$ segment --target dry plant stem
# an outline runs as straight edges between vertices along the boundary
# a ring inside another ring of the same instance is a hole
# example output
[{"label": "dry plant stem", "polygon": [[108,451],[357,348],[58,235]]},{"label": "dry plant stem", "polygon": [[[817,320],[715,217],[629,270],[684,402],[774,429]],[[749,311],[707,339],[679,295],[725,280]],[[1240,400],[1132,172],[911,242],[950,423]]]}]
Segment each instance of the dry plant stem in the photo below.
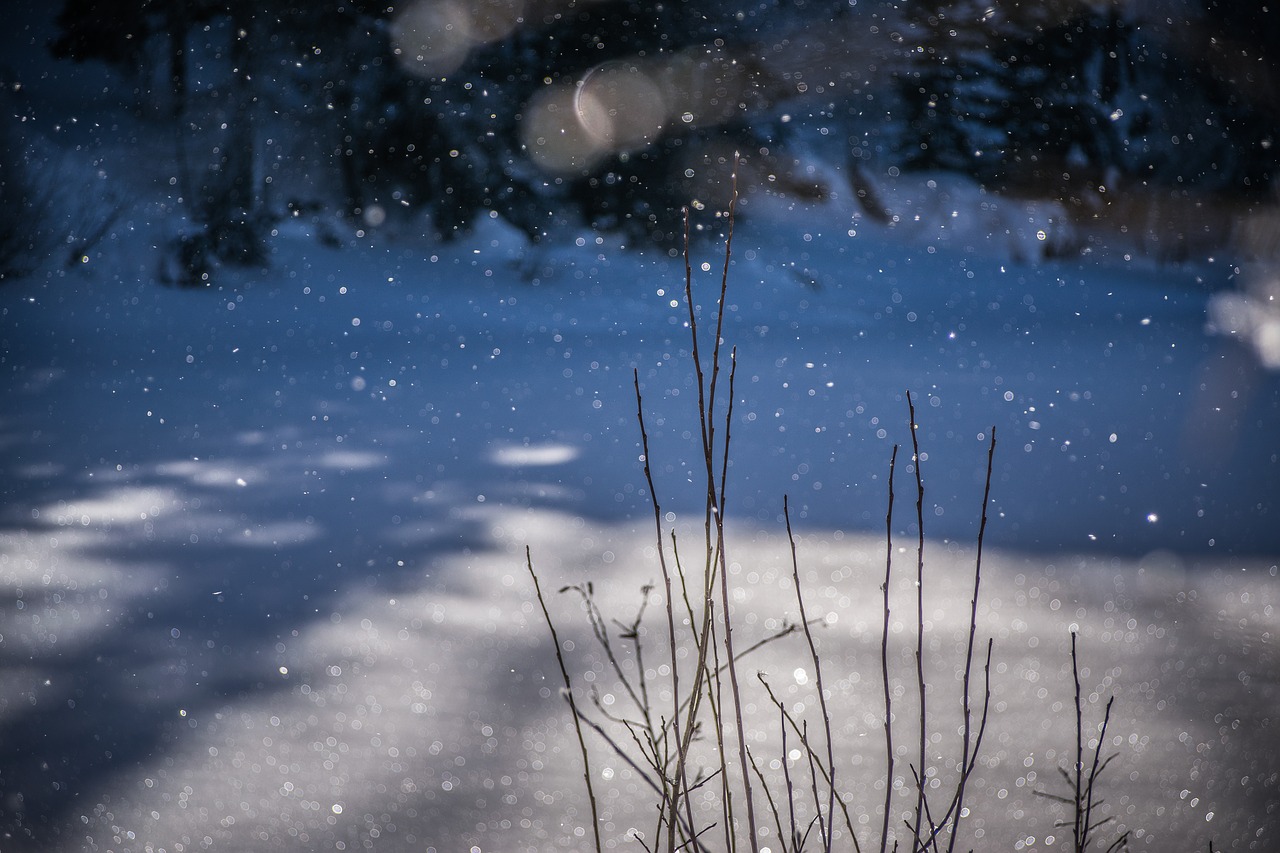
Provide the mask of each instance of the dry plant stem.
[{"label": "dry plant stem", "polygon": [[[811,749],[808,753],[808,763],[810,774],[810,788],[814,804],[814,816],[805,835],[806,839],[814,824],[818,826],[820,836],[823,840],[825,853],[830,853],[828,838],[830,837],[827,830],[828,823],[825,818],[821,806],[821,800],[816,768],[817,758],[815,753]],[[806,720],[803,727],[805,741],[808,741],[808,725]],[[830,776],[824,775],[828,780],[834,776],[834,768],[832,766]],[[829,811],[827,816],[834,817]]]},{"label": "dry plant stem", "polygon": [[593,837],[596,853],[602,853],[602,847],[599,831],[598,809],[591,778],[589,754],[582,728],[579,711],[572,690],[571,680],[566,666],[555,626],[547,608],[537,575],[532,564],[530,547],[526,546],[526,564],[535,587],[535,591],[552,639],[558,664],[564,681],[565,695],[570,707],[583,761],[583,773],[591,811]]},{"label": "dry plant stem", "polygon": [[[716,754],[719,759],[719,773],[721,781],[721,804],[725,834],[725,850],[733,852],[736,848],[736,824],[734,820],[734,803],[728,767],[728,754],[725,748],[723,708],[723,682],[721,676],[723,669],[719,656],[719,645],[715,636],[716,620],[710,619],[708,629],[712,636],[709,644],[713,657],[712,663],[713,669],[706,674],[706,689],[712,726],[716,740]],[[714,605],[709,605],[714,613]]]},{"label": "dry plant stem", "polygon": [[[962,766],[961,783],[971,774],[976,766],[976,758],[980,751],[989,716],[991,692],[990,687],[990,667],[994,641],[988,637],[986,656],[984,668],[984,694],[983,707],[976,736],[973,740],[973,747],[967,764]],[[926,846],[931,846],[937,850],[936,839],[954,815],[956,815],[956,823],[953,827],[949,848],[955,843],[955,834],[958,830],[960,801],[960,787],[958,782],[957,791],[943,817],[933,828],[930,834],[917,845],[917,849],[922,849]]]},{"label": "dry plant stem", "polygon": [[[758,853],[757,826],[754,811],[750,775],[747,771],[747,761],[745,727],[736,663],[732,640],[732,623],[730,612],[728,571],[724,543],[724,521],[722,512],[717,512],[715,523],[722,604],[722,614],[726,660],[732,698],[745,805],[750,848],[753,853]],[[736,358],[730,376],[730,392],[732,395],[733,379],[736,368]],[[728,445],[728,433],[729,415],[726,419],[726,456]],[[729,410],[730,416],[732,408],[730,404]]]},{"label": "dry plant stem", "polygon": [[[977,622],[977,611],[980,588],[982,559],[988,515],[996,438],[996,430],[993,424],[988,451],[988,460],[976,550],[973,588],[965,669],[963,679],[963,692],[962,707],[964,723],[961,769],[961,774],[956,793],[952,828],[947,849],[948,853],[953,853],[961,821],[964,815],[964,801],[968,779],[971,774],[977,754],[977,744],[971,751],[972,717],[970,702],[970,687]],[[987,707],[984,701],[982,727],[985,728]],[[989,679],[989,670],[991,646],[989,642],[987,663]],[[989,686],[986,697],[989,701]]]},{"label": "dry plant stem", "polygon": [[[968,639],[961,697],[963,724],[960,774],[953,797],[941,819],[935,822],[926,799],[925,811],[930,830],[924,839],[916,832],[914,840],[917,851],[929,848],[938,851],[938,837],[950,824],[950,832],[947,851],[953,853],[963,815],[963,804],[967,783],[976,765],[976,758],[989,716],[990,684],[990,661],[993,642],[988,640],[983,707],[976,740],[973,733],[973,716],[971,702],[973,655],[977,625],[977,604],[981,587],[981,568],[994,459],[995,431],[993,426],[988,452],[988,459],[974,572],[973,591],[971,601]],[[922,773],[917,779],[918,790],[924,792],[925,779]],[[917,495],[922,495],[921,481],[917,479]]]},{"label": "dry plant stem", "polygon": [[[1114,699],[1114,694],[1107,703],[1082,801],[1081,780],[1083,769],[1083,734],[1081,689],[1077,653],[1077,633],[1072,631],[1072,660],[1075,683],[1077,718],[1077,759],[1075,777],[1076,799],[1075,818],[1077,849],[1081,853],[1087,849],[1091,831],[1106,822],[1092,823],[1092,814],[1095,803],[1094,786],[1098,777],[1110,762],[1110,757],[1099,764]],[[1116,844],[1121,844],[1125,840],[1123,836]]]},{"label": "dry plant stem", "polygon": [[[748,754],[751,761],[752,769],[760,784],[760,788],[764,793],[768,805],[773,816],[777,835],[781,843],[786,836],[782,826],[781,818],[778,810],[776,801],[768,784],[748,746]],[[782,728],[785,738],[785,719],[782,724]],[[785,745],[784,747],[784,760],[785,758]]]},{"label": "dry plant stem", "polygon": [[665,797],[665,794],[659,782],[650,776],[622,747],[602,726],[589,718],[580,709],[576,709],[577,719],[592,729],[600,737],[619,759],[631,767],[644,782],[658,794]]},{"label": "dry plant stem", "polygon": [[919,774],[917,788],[918,792],[913,831],[914,842],[919,845],[921,824],[924,816],[927,775],[927,736],[926,683],[924,673],[924,629],[923,604],[924,534],[923,513],[924,493],[914,405],[909,390],[907,396],[917,496],[916,504],[918,532],[917,555],[917,629],[916,664],[919,693]]},{"label": "dry plant stem", "polygon": [[[699,648],[694,672],[694,683],[688,694],[692,699],[688,706],[680,753],[687,757],[697,718],[707,667],[708,646],[712,637],[713,594],[715,582],[713,541],[712,536],[712,511],[714,504],[714,477],[711,467],[714,456],[709,443],[710,438],[705,396],[705,381],[700,355],[696,313],[693,302],[690,251],[689,213],[686,207],[684,214],[685,297],[688,306],[693,358],[699,389],[699,410],[704,456],[707,466],[708,495],[704,522],[705,534],[705,557],[703,583],[703,609],[700,626],[693,636]],[[675,557],[687,608],[690,614],[691,624],[695,624],[691,605],[688,599],[685,576],[677,551]],[[730,803],[725,803],[726,815],[731,807]]]},{"label": "dry plant stem", "polygon": [[[752,653],[774,642],[782,639],[800,630],[800,626],[793,624],[787,624],[773,634],[766,636],[755,642],[751,646],[736,653],[736,660],[741,661]],[[718,663],[718,657],[716,663],[715,675],[723,675],[728,665]],[[685,697],[679,705],[682,713],[687,706],[692,697]],[[810,625],[823,621],[819,618],[810,619]]]},{"label": "dry plant stem", "polygon": [[667,779],[664,771],[664,788],[670,787],[669,795],[664,789],[664,800],[669,800],[669,813],[667,819],[667,853],[674,853],[676,818],[679,812],[681,791],[688,788],[686,772],[688,740],[681,737],[680,718],[680,688],[672,582],[664,548],[661,509],[651,470],[649,442],[643,411],[643,401],[636,369],[633,376],[644,459],[644,471],[654,512],[657,550],[664,585],[665,607],[670,655],[671,685],[674,706],[671,723],[676,747],[676,779]]},{"label": "dry plant stem", "polygon": [[[694,635],[698,651],[692,688],[688,691],[686,700],[677,710],[678,716],[683,708],[685,724],[681,745],[681,753],[687,757],[694,734],[697,730],[702,698],[704,694],[712,697],[712,720],[718,724],[719,715],[709,683],[711,676],[707,662],[708,651],[714,647],[714,603],[712,596],[714,573],[710,571],[710,555],[705,570],[707,577],[704,581],[704,609],[699,623],[695,617],[689,597],[686,575],[676,545],[676,535],[672,530],[673,555],[690,624],[700,624]],[[689,789],[686,784],[684,800],[690,823],[693,823],[692,810],[687,794]],[[726,817],[731,810],[731,804],[725,802]]]},{"label": "dry plant stem", "polygon": [[[578,708],[577,715],[579,720],[591,729],[600,737],[619,759],[632,768],[645,783],[649,787],[661,798],[658,808],[659,814],[659,829],[668,817],[667,792],[655,779],[650,777],[643,769],[601,725],[588,717]],[[697,850],[703,849],[693,840],[715,826],[713,824],[696,832],[686,817],[677,813],[676,817],[679,825],[679,833],[683,841],[673,849],[677,850],[690,846]],[[641,839],[641,844],[648,850],[647,846]],[[659,832],[657,836],[661,837],[663,833]],[[694,784],[693,790],[699,786]]]},{"label": "dry plant stem", "polygon": [[880,853],[885,853],[887,844],[891,810],[895,763],[892,729],[892,705],[888,654],[890,619],[890,589],[893,547],[892,542],[892,524],[894,504],[894,476],[899,446],[894,445],[890,461],[886,521],[886,563],[883,589],[883,628],[881,648],[881,659],[885,706],[884,723],[887,762],[886,777],[886,788],[880,848]]},{"label": "dry plant stem", "polygon": [[1083,717],[1082,694],[1077,655],[1077,634],[1074,630],[1071,634],[1072,648],[1072,663],[1075,693],[1076,729],[1076,752],[1073,777],[1074,785],[1074,825],[1073,838],[1077,853],[1083,853],[1087,839],[1087,825],[1084,821],[1084,814],[1081,808],[1081,787],[1083,768]]},{"label": "dry plant stem", "polygon": [[644,710],[645,722],[648,729],[653,730],[651,710],[652,706],[649,695],[648,680],[645,676],[646,669],[644,665],[643,650],[643,644],[640,637],[640,631],[643,614],[647,607],[649,594],[652,590],[652,586],[647,584],[642,589],[642,603],[633,622],[630,626],[625,626],[615,622],[623,631],[622,638],[631,640],[636,657],[636,670],[639,674],[640,703]]},{"label": "dry plant stem", "polygon": [[[727,560],[724,547],[724,488],[729,448],[728,430],[731,422],[733,385],[736,371],[736,354],[731,354],[730,399],[725,419],[726,435],[723,444],[722,470],[718,490],[715,472],[715,401],[720,369],[720,354],[724,317],[724,302],[732,253],[732,242],[737,200],[736,169],[737,157],[732,179],[733,188],[729,207],[724,269],[717,306],[717,319],[710,363],[711,378],[708,386],[702,364],[696,322],[696,309],[693,301],[689,249],[687,208],[685,213],[686,299],[689,310],[693,356],[698,383],[701,428],[706,475],[707,498],[705,523],[708,557],[714,556],[719,570],[722,601],[722,628],[738,744],[739,764],[746,809],[748,841],[752,853],[758,853],[758,840],[746,746],[741,697],[733,647],[729,601]],[[707,580],[708,599],[713,581]],[[714,529],[714,551],[712,540]]]},{"label": "dry plant stem", "polygon": [[[812,760],[814,760],[818,771],[826,782],[830,783],[830,778],[818,755],[811,745],[807,742],[800,726],[790,714],[786,712],[785,707],[777,697],[762,673],[757,673],[757,678],[764,687],[772,702],[781,709],[784,722],[802,739],[802,743]],[[842,798],[836,798],[836,804],[840,807],[846,828],[851,838],[856,838],[856,834],[853,829],[851,817],[847,805]]]},{"label": "dry plant stem", "polygon": [[[919,830],[914,830],[914,850],[919,851],[927,851],[932,847],[936,850],[935,840],[940,826],[933,819],[929,802],[926,796],[923,801],[925,817],[922,822],[928,826],[930,830],[928,834],[922,838]],[[917,790],[924,790],[924,780],[919,774],[913,764],[910,768]],[[911,823],[904,821],[907,828],[911,828]]]},{"label": "dry plant stem", "polygon": [[[643,718],[641,725],[649,732],[653,729],[649,707],[626,674],[614,651],[606,621],[595,601],[592,583],[565,586],[560,592],[576,591],[583,601],[594,637],[605,654],[606,659],[633,704],[640,712]],[[637,631],[647,602],[647,587],[643,592],[644,597],[631,630]],[[640,669],[640,691],[644,690],[643,669]]]},{"label": "dry plant stem", "polygon": [[[784,784],[787,795],[789,832],[786,837],[794,850],[795,839],[797,838],[797,830],[795,812],[794,786],[790,774],[790,768],[788,759],[789,753],[787,746],[787,739],[786,728],[783,726],[781,744],[781,764],[784,776]],[[784,708],[782,715],[786,716]],[[784,842],[785,851],[787,842]]]},{"label": "dry plant stem", "polygon": [[[1106,821],[1102,821],[1095,825],[1092,822],[1092,814],[1095,803],[1094,792],[1094,785],[1100,774],[1110,762],[1112,756],[1105,760],[1100,765],[1099,761],[1105,738],[1111,712],[1115,698],[1114,695],[1109,698],[1105,709],[1103,722],[1099,732],[1098,742],[1088,780],[1085,804],[1084,826],[1086,835],[1084,845],[1088,843],[1088,835],[1092,830]],[[1123,838],[1117,843],[1123,842]]]},{"label": "dry plant stem", "polygon": [[[1073,771],[1069,772],[1063,766],[1058,770],[1074,793],[1070,799],[1039,790],[1034,791],[1038,795],[1064,804],[1072,808],[1073,842],[1075,853],[1085,853],[1091,843],[1093,831],[1113,820],[1110,816],[1094,823],[1093,808],[1103,803],[1094,796],[1095,784],[1114,758],[1114,754],[1103,760],[1101,756],[1115,696],[1109,697],[1089,770],[1085,775],[1083,704],[1077,649],[1077,633],[1072,631],[1072,665],[1075,690],[1076,720],[1076,756]],[[1108,847],[1107,852],[1126,848],[1130,832],[1125,832]],[[1065,827],[1068,822],[1062,821],[1056,825]]]},{"label": "dry plant stem", "polygon": [[[801,581],[799,576],[797,550],[789,513],[789,498],[784,495],[784,516],[791,553],[793,577],[800,616],[815,672],[815,679],[823,721],[827,752],[827,766],[830,771],[827,789],[826,821],[823,830],[823,851],[831,853],[834,825],[834,811],[837,787],[831,720],[823,680],[821,661],[810,627],[810,622],[804,604]],[[853,839],[854,849],[860,852],[860,846],[855,835]]]},{"label": "dry plant stem", "polygon": [[[698,409],[703,456],[706,472],[706,500],[704,516],[705,555],[703,587],[703,619],[697,636],[699,652],[686,729],[686,743],[691,736],[697,719],[699,698],[704,688],[711,707],[711,719],[715,730],[721,777],[723,822],[728,853],[736,851],[736,835],[733,817],[733,799],[729,786],[720,697],[718,650],[714,645],[714,598],[716,557],[723,550],[722,517],[719,511],[714,466],[714,400],[719,368],[719,324],[711,364],[712,376],[709,395],[701,356],[697,312],[693,297],[690,252],[689,212],[687,206],[684,211],[685,298],[688,311],[692,355],[698,386]],[[709,647],[718,660],[712,671],[707,670],[707,655]],[[743,766],[744,783],[749,791],[750,779]],[[717,305],[723,306],[723,290]],[[717,533],[713,540],[713,528]],[[729,654],[732,659],[731,642]]]}]

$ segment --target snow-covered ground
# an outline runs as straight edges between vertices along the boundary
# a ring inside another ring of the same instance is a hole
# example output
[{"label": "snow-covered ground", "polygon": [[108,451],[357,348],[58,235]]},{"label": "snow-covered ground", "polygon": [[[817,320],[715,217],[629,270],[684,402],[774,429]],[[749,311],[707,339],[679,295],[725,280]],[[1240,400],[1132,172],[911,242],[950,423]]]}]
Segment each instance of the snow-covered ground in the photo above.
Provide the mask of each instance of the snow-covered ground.
[{"label": "snow-covered ground", "polygon": [[[318,244],[305,221],[281,226],[267,270],[221,273],[214,288],[184,291],[155,283],[154,208],[140,202],[88,262],[71,271],[51,267],[1,288],[0,563],[0,828],[4,850],[583,850],[581,775],[548,641],[522,561],[528,544],[548,588],[591,579],[609,613],[626,618],[657,573],[631,382],[641,379],[664,507],[686,518],[701,505],[681,261],[585,233],[532,253],[498,221],[453,246],[387,234],[338,250]],[[1272,849],[1280,843],[1279,608],[1280,381],[1242,343],[1206,331],[1206,301],[1234,285],[1230,261],[1176,268],[1114,258],[1036,260],[1050,215],[955,186],[907,178],[884,189],[901,222],[887,230],[861,220],[845,200],[805,208],[757,195],[735,237],[725,334],[739,352],[728,513],[740,632],[748,639],[795,615],[780,517],[782,494],[790,494],[811,610],[829,616],[820,640],[844,715],[838,729],[852,814],[879,826],[878,609],[887,464],[893,443],[908,441],[905,390],[917,399],[927,501],[929,600],[938,697],[952,696],[990,427],[999,437],[980,629],[996,636],[995,711],[970,823],[977,849],[1063,849],[1058,810],[1031,789],[1053,790],[1072,737],[1069,626],[1078,626],[1092,714],[1117,693],[1107,805],[1139,850]],[[602,763],[604,837],[624,847],[631,826],[651,831],[651,803],[625,768]],[[802,645],[776,643],[752,662],[801,700]],[[565,596],[553,600],[582,670],[592,662],[587,624]],[[694,257],[697,299],[710,310],[722,261],[710,247]],[[954,730],[959,704],[939,697],[939,730]],[[912,621],[894,621],[905,675]],[[775,730],[762,702],[758,732]]]}]

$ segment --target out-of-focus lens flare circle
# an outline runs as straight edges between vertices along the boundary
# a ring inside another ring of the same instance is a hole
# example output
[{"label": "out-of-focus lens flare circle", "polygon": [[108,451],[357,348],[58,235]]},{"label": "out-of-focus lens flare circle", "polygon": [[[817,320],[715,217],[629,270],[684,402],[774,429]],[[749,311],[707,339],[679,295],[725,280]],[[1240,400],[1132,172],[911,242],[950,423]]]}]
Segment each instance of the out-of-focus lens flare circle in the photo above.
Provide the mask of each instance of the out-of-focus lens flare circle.
[{"label": "out-of-focus lens flare circle", "polygon": [[685,50],[666,60],[658,75],[660,88],[668,93],[670,115],[686,124],[708,125],[732,120],[742,114],[741,103],[759,103],[760,97],[747,69],[721,50]]},{"label": "out-of-focus lens flare circle", "polygon": [[473,28],[472,16],[464,5],[446,0],[433,0],[429,2],[417,2],[406,7],[392,22],[391,35],[393,52],[404,69],[417,76],[428,77],[447,75],[459,67],[478,38]]},{"label": "out-of-focus lens flare circle", "polygon": [[606,63],[592,69],[577,87],[575,95],[575,112],[583,128],[602,148],[618,151],[641,147],[654,140],[661,132],[667,118],[668,110],[662,90],[644,71],[631,62]]},{"label": "out-of-focus lens flare circle", "polygon": [[394,19],[391,32],[393,51],[402,65],[411,73],[425,77],[443,76],[453,72],[464,62],[470,50],[477,45],[497,41],[509,35],[521,20],[524,10],[524,0],[419,0],[405,7]]},{"label": "out-of-focus lens flare circle", "polygon": [[705,105],[702,101],[699,80],[710,76],[709,63],[705,54],[697,57],[692,51],[682,51],[669,58],[663,65],[660,74],[661,84],[671,100],[672,115],[678,117],[685,124],[697,122],[704,118],[703,113]]},{"label": "out-of-focus lens flare circle", "polygon": [[1260,360],[1264,367],[1273,370],[1280,370],[1280,317],[1276,317],[1261,322],[1255,335],[1254,344]]},{"label": "out-of-focus lens flare circle", "polygon": [[562,174],[583,172],[591,168],[605,152],[605,148],[584,127],[578,116],[576,105],[576,89],[565,86],[554,86],[539,91],[524,108],[520,133],[522,141],[532,160],[545,170]]},{"label": "out-of-focus lens flare circle", "polygon": [[1260,365],[1269,370],[1280,370],[1280,277],[1266,264],[1261,264],[1258,269],[1245,268],[1246,289],[1244,293],[1231,292],[1214,294],[1209,300],[1207,308],[1208,329],[1211,333],[1233,337],[1251,347]]},{"label": "out-of-focus lens flare circle", "polygon": [[525,8],[525,0],[470,0],[466,8],[471,16],[471,28],[475,38],[484,43],[496,42],[508,36],[523,19]]}]

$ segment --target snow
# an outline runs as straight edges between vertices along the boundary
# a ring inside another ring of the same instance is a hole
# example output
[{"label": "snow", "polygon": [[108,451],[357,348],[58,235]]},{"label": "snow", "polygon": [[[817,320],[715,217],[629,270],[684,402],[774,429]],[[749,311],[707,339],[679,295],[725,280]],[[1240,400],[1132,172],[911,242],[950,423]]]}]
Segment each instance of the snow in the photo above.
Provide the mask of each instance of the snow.
[{"label": "snow", "polygon": [[[530,250],[499,221],[448,247],[402,235],[328,249],[298,222],[279,229],[267,270],[222,273],[209,290],[160,287],[141,207],[85,265],[50,269],[0,289],[4,351],[3,484],[4,810],[5,849],[78,850],[449,849],[540,850],[577,847],[585,813],[572,737],[522,556],[527,544],[547,588],[591,580],[607,615],[627,616],[656,570],[631,380],[639,372],[662,504],[677,522],[700,507],[681,261],[591,234],[537,249],[538,284],[520,278]],[[1105,257],[1042,259],[1033,252],[1050,215],[927,176],[884,188],[901,221],[886,229],[864,221],[841,199],[813,208],[753,195],[736,235],[724,335],[739,353],[728,511],[741,633],[759,635],[794,611],[780,522],[781,495],[790,494],[811,605],[833,624],[819,637],[847,717],[838,730],[856,815],[875,812],[878,594],[888,452],[907,438],[905,390],[917,399],[927,498],[929,603],[939,695],[953,687],[948,651],[961,642],[987,439],[994,424],[999,439],[980,631],[996,636],[995,713],[972,826],[979,847],[1049,849],[1055,815],[1030,789],[1052,789],[1070,741],[1068,627],[1079,628],[1096,713],[1114,690],[1117,766],[1106,792],[1119,829],[1136,829],[1133,847],[1164,850],[1178,838],[1260,851],[1277,843],[1277,537],[1274,512],[1280,384],[1240,343],[1206,330],[1206,302],[1236,275],[1229,262],[1175,268]],[[603,761],[605,837],[619,843],[651,819],[630,769]],[[806,678],[799,646],[775,644],[752,662],[797,697]],[[556,598],[561,631],[576,644],[580,672],[591,668],[590,638],[576,608]],[[721,261],[709,245],[695,259],[697,302],[710,311]]]}]

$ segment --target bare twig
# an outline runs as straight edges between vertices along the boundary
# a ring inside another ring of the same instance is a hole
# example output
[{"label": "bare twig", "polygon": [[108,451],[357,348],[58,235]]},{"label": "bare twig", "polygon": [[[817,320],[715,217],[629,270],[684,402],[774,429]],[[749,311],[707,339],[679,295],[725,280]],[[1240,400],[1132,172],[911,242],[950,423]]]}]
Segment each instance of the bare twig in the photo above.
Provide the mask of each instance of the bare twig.
[{"label": "bare twig", "polygon": [[681,788],[688,788],[686,769],[689,740],[681,737],[680,718],[680,685],[677,658],[677,635],[675,626],[674,603],[671,575],[665,554],[661,508],[651,469],[649,441],[644,418],[643,398],[636,369],[633,376],[637,407],[637,418],[641,433],[644,472],[648,486],[654,514],[656,537],[656,547],[664,585],[665,609],[668,637],[670,677],[674,709],[671,721],[676,749],[676,778],[668,780],[671,789],[669,798],[670,808],[667,825],[667,850],[671,853],[675,850],[675,819],[679,810]]},{"label": "bare twig", "polygon": [[888,841],[893,789],[895,761],[892,728],[892,705],[888,654],[890,619],[890,588],[893,556],[892,525],[894,502],[894,475],[899,447],[894,445],[889,466],[886,523],[886,556],[885,577],[883,585],[883,628],[881,648],[881,659],[884,694],[884,723],[887,765],[886,774],[886,788],[881,836],[880,853],[885,853]]},{"label": "bare twig", "polygon": [[917,499],[916,503],[918,535],[917,552],[917,628],[916,665],[919,699],[919,769],[918,792],[913,831],[914,841],[918,847],[925,804],[925,788],[927,781],[927,731],[926,686],[924,671],[924,531],[923,513],[924,492],[914,404],[909,390],[906,394],[909,408],[909,426],[911,434]]},{"label": "bare twig", "polygon": [[[768,682],[761,673],[757,673],[757,678],[764,687],[771,700],[781,711],[783,720],[802,740],[802,744],[816,763],[817,770],[829,785],[830,777],[819,756],[809,743],[805,740],[805,736],[800,726],[777,697]],[[856,838],[847,804],[840,798],[836,798],[836,804],[840,807],[846,828],[851,838]]]},{"label": "bare twig", "polygon": [[[823,829],[823,850],[830,853],[834,826],[834,807],[837,791],[834,750],[831,721],[824,685],[820,656],[816,647],[804,603],[801,580],[799,575],[797,551],[789,511],[789,498],[784,495],[784,516],[791,554],[794,584],[801,621],[815,672],[815,680],[823,721],[827,752],[827,765],[830,769],[827,790],[826,820]],[[861,848],[855,835],[853,839],[854,849],[860,852]]]},{"label": "bare twig", "polygon": [[594,843],[597,853],[602,853],[603,848],[600,840],[598,810],[591,777],[589,753],[580,721],[580,714],[573,694],[571,681],[558,638],[554,623],[548,611],[536,572],[533,567],[530,548],[526,545],[526,564],[535,587],[535,591],[552,639],[558,664],[564,681],[564,695],[569,704],[574,720],[575,728],[583,761],[583,774],[590,805]]},{"label": "bare twig", "polygon": [[[774,796],[749,747],[748,748],[748,755],[751,762],[751,767],[760,783],[760,787],[764,794],[774,819],[777,836],[780,840],[786,837],[782,825],[781,819]],[[785,762],[785,719],[782,724],[782,729],[784,737],[783,758]]]},{"label": "bare twig", "polygon": [[[1073,795],[1069,798],[1052,794],[1042,790],[1033,791],[1037,795],[1067,805],[1072,811],[1071,822],[1061,821],[1056,825],[1072,827],[1075,853],[1085,853],[1093,840],[1095,831],[1113,820],[1110,816],[1097,821],[1093,820],[1094,809],[1103,805],[1104,801],[1095,797],[1095,788],[1102,774],[1117,756],[1113,754],[1103,759],[1102,754],[1115,696],[1111,696],[1106,705],[1093,756],[1086,774],[1083,697],[1078,659],[1077,632],[1071,631],[1071,656],[1075,692],[1076,744],[1075,761],[1070,771],[1060,766],[1059,771]],[[1125,832],[1108,847],[1108,853],[1118,849],[1126,849],[1130,832]]]},{"label": "bare twig", "polygon": [[[746,771],[747,763],[744,721],[741,696],[733,646],[728,584],[728,570],[724,536],[724,475],[723,470],[718,498],[714,476],[714,461],[713,410],[709,409],[702,413],[704,425],[704,451],[707,455],[708,487],[708,507],[714,519],[722,602],[723,639],[728,667],[729,681],[737,733],[739,759],[746,812],[748,841],[752,853],[758,853],[758,835],[755,817],[750,774]],[[725,274],[722,281],[717,313],[716,339],[713,346],[711,383],[707,400],[707,406],[714,406],[716,385],[720,367],[719,358],[724,312],[724,299],[727,286],[727,272],[732,250],[732,238],[737,199],[737,160],[735,155],[732,194],[729,209],[729,232],[726,244]],[[728,431],[732,410],[732,396],[726,417],[726,435],[724,450],[726,463],[729,446]],[[736,355],[731,355],[730,385],[732,394],[733,379],[736,372]],[[699,367],[700,403],[703,399],[701,388],[701,370]],[[694,334],[695,352],[697,338]]]},{"label": "bare twig", "polygon": [[[996,432],[993,424],[989,443],[987,466],[975,561],[973,589],[962,694],[962,708],[964,724],[962,739],[962,751],[961,770],[953,808],[954,814],[947,852],[953,853],[964,812],[964,801],[967,784],[976,760],[977,750],[976,744],[971,750],[972,716],[970,704],[970,684],[977,625],[977,612],[981,580],[981,569],[996,444]],[[984,701],[982,727],[985,727],[987,706]],[[989,642],[988,649],[988,676],[991,646]]]},{"label": "bare twig", "polygon": [[[817,826],[824,845],[824,853],[830,853],[829,840],[830,836],[827,829],[828,823],[826,816],[834,817],[833,809],[834,801],[831,808],[824,816],[820,791],[817,779],[816,765],[817,761],[816,756],[811,750],[808,754],[808,761],[810,780],[810,789],[814,804],[814,817],[805,835],[806,840],[813,826]],[[830,774],[823,774],[827,781],[829,791],[835,791],[830,783],[836,773],[833,763],[830,767]],[[808,741],[808,725],[806,720],[803,727],[805,741]]]},{"label": "bare twig", "polygon": [[[795,789],[791,778],[789,766],[789,752],[787,748],[787,737],[785,726],[782,730],[782,766],[787,797],[789,818],[789,838],[794,846],[798,836],[795,812]],[[784,717],[788,717],[784,707],[778,703]],[[802,743],[805,737],[801,732]]]}]

